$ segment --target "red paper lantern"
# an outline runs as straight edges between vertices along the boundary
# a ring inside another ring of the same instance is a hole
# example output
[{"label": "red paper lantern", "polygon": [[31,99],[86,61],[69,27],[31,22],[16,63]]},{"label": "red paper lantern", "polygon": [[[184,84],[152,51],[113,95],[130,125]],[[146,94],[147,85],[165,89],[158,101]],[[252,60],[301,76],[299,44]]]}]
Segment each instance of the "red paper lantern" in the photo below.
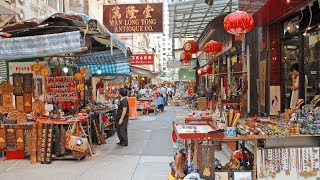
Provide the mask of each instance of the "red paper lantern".
[{"label": "red paper lantern", "polygon": [[204,69],[202,68],[201,68],[197,71],[199,76],[201,76],[205,75]]},{"label": "red paper lantern", "polygon": [[208,65],[207,65],[203,68],[204,72],[204,73],[208,74],[212,74],[212,66]]},{"label": "red paper lantern", "polygon": [[243,34],[247,33],[248,32],[252,29],[254,25],[254,21],[252,15],[246,12],[237,10],[237,11],[234,12],[228,15],[224,18],[224,27],[226,31],[236,36],[236,40],[240,40],[241,42]]},{"label": "red paper lantern", "polygon": [[180,55],[180,61],[185,62],[189,62],[191,59],[191,54],[186,52],[182,52]]},{"label": "red paper lantern", "polygon": [[207,53],[213,53],[214,55],[222,51],[222,43],[212,40],[210,41],[204,45],[204,51]]},{"label": "red paper lantern", "polygon": [[183,47],[184,51],[192,54],[197,52],[199,50],[199,46],[198,43],[192,40],[191,41],[187,41],[184,45]]}]

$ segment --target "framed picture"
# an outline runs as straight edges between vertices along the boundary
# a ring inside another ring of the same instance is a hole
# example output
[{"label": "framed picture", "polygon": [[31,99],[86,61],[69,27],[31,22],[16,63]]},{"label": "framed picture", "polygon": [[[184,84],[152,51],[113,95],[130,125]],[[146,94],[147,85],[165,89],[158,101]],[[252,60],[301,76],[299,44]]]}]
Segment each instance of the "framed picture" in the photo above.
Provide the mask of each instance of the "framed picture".
[{"label": "framed picture", "polygon": [[252,171],[248,170],[250,171],[242,170],[244,171],[233,171],[233,180],[253,180],[253,175]]},{"label": "framed picture", "polygon": [[229,173],[228,171],[227,171],[216,171],[215,174],[215,180],[229,180],[229,176],[230,178]]},{"label": "framed picture", "polygon": [[214,169],[215,171],[214,162],[214,145],[207,145],[199,144],[198,147],[198,157],[199,173],[201,178],[208,179],[213,179],[214,177]]}]

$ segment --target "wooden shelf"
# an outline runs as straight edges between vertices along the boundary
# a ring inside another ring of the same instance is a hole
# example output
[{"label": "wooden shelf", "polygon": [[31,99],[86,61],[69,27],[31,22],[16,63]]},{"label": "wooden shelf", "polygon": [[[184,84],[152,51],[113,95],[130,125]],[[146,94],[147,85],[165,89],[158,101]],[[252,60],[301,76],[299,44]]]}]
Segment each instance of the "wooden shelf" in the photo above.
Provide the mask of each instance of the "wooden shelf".
[{"label": "wooden shelf", "polygon": [[320,137],[320,134],[310,135],[312,134],[291,134],[293,135],[289,135],[289,137]]}]

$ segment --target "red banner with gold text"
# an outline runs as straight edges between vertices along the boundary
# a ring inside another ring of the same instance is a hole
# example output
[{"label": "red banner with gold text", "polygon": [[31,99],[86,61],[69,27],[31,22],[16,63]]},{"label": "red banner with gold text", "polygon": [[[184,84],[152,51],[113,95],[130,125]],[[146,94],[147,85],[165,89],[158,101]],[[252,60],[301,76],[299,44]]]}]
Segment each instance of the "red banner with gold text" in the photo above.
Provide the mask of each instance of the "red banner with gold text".
[{"label": "red banner with gold text", "polygon": [[153,65],[154,63],[154,54],[132,54],[130,57],[129,63],[132,65]]}]

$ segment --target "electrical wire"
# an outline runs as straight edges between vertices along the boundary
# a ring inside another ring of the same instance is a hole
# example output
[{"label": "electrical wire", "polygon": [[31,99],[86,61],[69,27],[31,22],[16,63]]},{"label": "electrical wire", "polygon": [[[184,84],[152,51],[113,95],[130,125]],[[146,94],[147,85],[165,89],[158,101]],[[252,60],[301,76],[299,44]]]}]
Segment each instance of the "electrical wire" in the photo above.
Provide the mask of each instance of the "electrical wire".
[{"label": "electrical wire", "polygon": [[304,11],[300,10],[302,18],[301,16],[301,19],[296,22],[295,22],[292,24],[300,23],[302,20],[304,16],[303,12]]},{"label": "electrical wire", "polygon": [[312,12],[311,5],[307,6],[309,7],[310,17],[308,26],[305,31],[304,34],[305,35],[306,35],[308,30],[310,27],[312,20]]}]

